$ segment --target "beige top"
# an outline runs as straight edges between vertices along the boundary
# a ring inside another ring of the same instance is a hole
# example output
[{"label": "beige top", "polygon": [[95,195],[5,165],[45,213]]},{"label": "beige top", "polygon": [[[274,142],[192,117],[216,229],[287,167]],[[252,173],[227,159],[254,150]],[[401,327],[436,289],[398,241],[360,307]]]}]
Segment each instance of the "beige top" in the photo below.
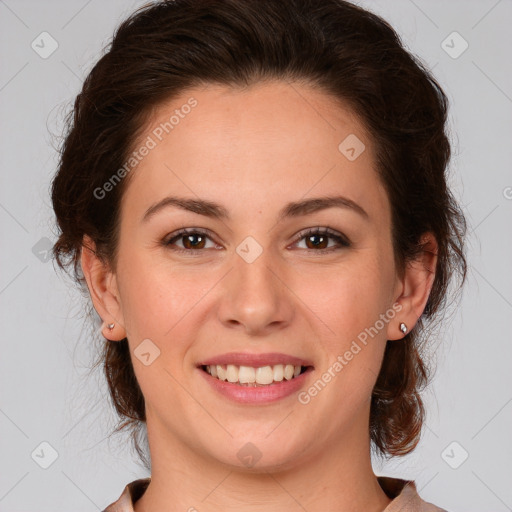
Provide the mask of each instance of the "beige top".
[{"label": "beige top", "polygon": [[[424,501],[418,495],[414,482],[388,477],[377,477],[378,482],[386,494],[392,501],[383,512],[447,512],[446,510],[439,508],[432,504]],[[144,493],[150,481],[150,478],[139,479],[127,484],[118,500],[107,507],[103,512],[134,512],[133,505]]]}]

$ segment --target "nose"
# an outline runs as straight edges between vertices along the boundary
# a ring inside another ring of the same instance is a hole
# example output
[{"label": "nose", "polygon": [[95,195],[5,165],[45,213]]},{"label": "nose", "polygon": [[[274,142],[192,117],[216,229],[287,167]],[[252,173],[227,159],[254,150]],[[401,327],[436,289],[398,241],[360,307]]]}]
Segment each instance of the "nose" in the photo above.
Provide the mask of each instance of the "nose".
[{"label": "nose", "polygon": [[283,265],[279,266],[268,250],[263,250],[262,254],[254,261],[249,263],[236,253],[233,256],[233,267],[223,280],[223,288],[218,313],[220,321],[228,328],[237,328],[243,331],[248,335],[259,336],[267,335],[273,331],[283,329],[291,323],[294,311],[293,304],[293,295],[287,285],[287,272]]}]

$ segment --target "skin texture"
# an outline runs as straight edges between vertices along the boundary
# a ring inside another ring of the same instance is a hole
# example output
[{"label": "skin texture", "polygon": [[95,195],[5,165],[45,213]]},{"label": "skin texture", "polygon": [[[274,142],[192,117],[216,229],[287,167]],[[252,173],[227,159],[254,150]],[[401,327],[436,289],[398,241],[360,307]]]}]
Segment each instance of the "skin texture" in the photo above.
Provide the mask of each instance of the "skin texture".
[{"label": "skin texture", "polygon": [[[114,342],[128,336],[135,373],[145,397],[148,433],[152,465],[152,481],[143,497],[135,505],[136,512],[197,509],[212,511],[352,510],[382,511],[390,501],[380,488],[371,467],[368,425],[371,393],[380,368],[386,339],[401,343],[400,321],[412,330],[427,301],[435,269],[435,239],[427,233],[432,251],[426,252],[399,277],[392,255],[390,202],[376,172],[372,142],[358,118],[327,95],[308,86],[270,81],[242,90],[213,85],[191,89],[157,109],[141,140],[192,96],[199,103],[137,166],[122,201],[118,259],[113,270],[87,249],[82,250],[82,264],[95,309],[106,323],[116,323],[112,332],[105,327],[103,334]],[[307,389],[347,350],[360,333],[393,308],[401,309],[307,405],[299,403],[295,394],[268,405],[243,405],[230,401],[208,386],[196,365],[204,359],[229,352],[280,352],[308,359],[315,366],[303,389]],[[140,220],[148,208],[170,194],[221,203],[231,216],[230,220],[215,219],[173,207],[162,210],[145,223]],[[288,202],[340,194],[356,202],[369,214],[367,219],[348,208],[331,208],[278,222],[277,214]],[[181,236],[172,247],[190,251],[182,254],[162,243],[182,227],[209,229],[212,237],[192,240],[202,250],[192,249]],[[329,238],[317,248],[322,239],[298,237],[305,229],[328,226],[351,240],[348,248]],[[367,148],[352,162],[337,147],[349,134],[355,134]],[[144,339],[151,339],[161,354],[147,367],[132,353]],[[264,252],[250,264],[235,251],[247,236],[253,236]],[[247,468],[236,455],[250,441],[262,454],[255,467]],[[86,237],[83,245],[94,248]]]}]

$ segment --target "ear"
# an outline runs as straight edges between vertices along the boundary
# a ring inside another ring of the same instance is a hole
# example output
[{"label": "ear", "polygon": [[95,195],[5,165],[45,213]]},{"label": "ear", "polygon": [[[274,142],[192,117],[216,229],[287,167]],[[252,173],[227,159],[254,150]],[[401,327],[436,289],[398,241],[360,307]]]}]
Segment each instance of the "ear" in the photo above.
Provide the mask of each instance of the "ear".
[{"label": "ear", "polygon": [[410,332],[423,312],[427,303],[434,280],[437,261],[438,245],[435,236],[430,232],[425,232],[420,239],[420,244],[424,247],[414,260],[407,263],[403,276],[397,280],[397,286],[395,290],[395,303],[401,306],[393,321],[388,324],[387,340],[395,340],[403,338],[404,336],[399,327],[402,322],[407,326],[407,332]]},{"label": "ear", "polygon": [[[117,285],[116,277],[107,263],[102,260],[97,254],[95,244],[89,236],[85,235],[83,239],[81,255],[81,265],[83,274],[86,280],[90,295],[95,309],[98,314],[103,320],[102,331],[105,338],[114,341],[118,341],[124,339],[126,335],[125,325]],[[112,330],[108,328],[107,324],[115,324]]]}]

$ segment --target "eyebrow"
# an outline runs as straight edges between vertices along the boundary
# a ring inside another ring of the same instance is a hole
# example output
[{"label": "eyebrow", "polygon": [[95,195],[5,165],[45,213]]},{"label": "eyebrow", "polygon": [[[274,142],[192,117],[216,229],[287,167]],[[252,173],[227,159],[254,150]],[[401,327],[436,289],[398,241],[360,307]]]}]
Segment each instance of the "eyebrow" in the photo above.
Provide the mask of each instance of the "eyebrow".
[{"label": "eyebrow", "polygon": [[[348,198],[339,196],[329,196],[307,199],[295,202],[290,202],[281,209],[278,215],[278,222],[288,218],[293,218],[311,214],[326,209],[335,207],[347,209],[357,213],[367,220],[369,219],[369,215],[360,205]],[[147,209],[142,218],[142,222],[147,222],[152,217],[160,211],[169,207],[175,207],[211,218],[222,220],[230,220],[229,212],[220,204],[208,200],[187,198],[172,196],[168,196],[153,205]]]}]

